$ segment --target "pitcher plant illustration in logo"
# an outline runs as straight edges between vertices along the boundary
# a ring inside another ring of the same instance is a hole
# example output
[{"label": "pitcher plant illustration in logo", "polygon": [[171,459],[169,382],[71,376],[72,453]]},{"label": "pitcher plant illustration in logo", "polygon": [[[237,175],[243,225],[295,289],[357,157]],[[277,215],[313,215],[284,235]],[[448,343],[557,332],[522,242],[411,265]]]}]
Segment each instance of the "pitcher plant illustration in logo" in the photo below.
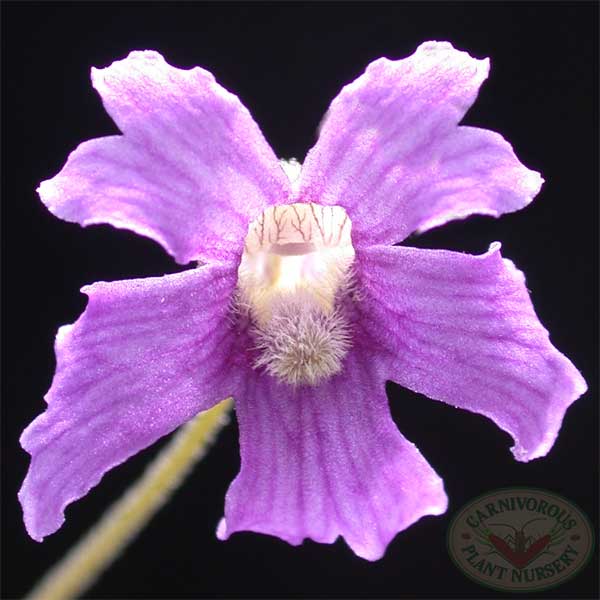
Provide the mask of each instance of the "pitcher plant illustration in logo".
[{"label": "pitcher plant illustration in logo", "polygon": [[512,533],[502,536],[497,535],[487,527],[483,526],[481,532],[476,532],[483,544],[490,547],[490,554],[498,553],[515,567],[521,570],[542,554],[551,554],[550,549],[563,541],[566,535],[559,523],[555,524],[549,532],[537,537],[525,533],[527,526],[536,521],[547,521],[547,518],[534,518],[526,522],[518,529],[509,523],[490,523],[490,527],[503,527],[511,529]]}]

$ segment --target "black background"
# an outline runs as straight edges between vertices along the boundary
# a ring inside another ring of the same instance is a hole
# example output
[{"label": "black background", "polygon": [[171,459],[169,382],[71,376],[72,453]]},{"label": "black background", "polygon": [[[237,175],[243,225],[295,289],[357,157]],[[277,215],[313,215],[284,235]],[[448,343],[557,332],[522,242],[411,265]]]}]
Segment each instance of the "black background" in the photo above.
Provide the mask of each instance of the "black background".
[{"label": "black background", "polygon": [[[58,325],[74,321],[85,306],[79,287],[93,281],[157,275],[180,270],[156,243],[103,225],[85,229],[52,218],[36,197],[36,184],[60,171],[68,153],[84,140],[118,132],[89,82],[90,66],[105,66],[134,49],[157,49],[176,67],[205,66],[246,104],[279,156],[302,158],[315,141],[317,124],[340,87],[360,74],[368,63],[378,57],[405,58],[424,40],[446,40],[478,57],[492,57],[491,76],[464,122],[501,132],[513,145],[523,163],[543,173],[547,183],[531,207],[498,220],[478,216],[408,240],[411,245],[482,253],[494,239],[503,241],[503,253],[525,271],[536,309],[557,347],[570,357],[587,379],[591,390],[568,411],[559,439],[548,457],[526,464],[516,463],[509,452],[510,438],[485,419],[388,384],[394,420],[444,479],[451,505],[445,516],[426,518],[396,537],[383,560],[371,564],[355,557],[340,540],[331,547],[308,542],[296,549],[277,539],[245,533],[219,543],[213,534],[223,509],[224,494],[239,465],[236,424],[232,423],[183,487],[88,595],[97,598],[281,597],[484,598],[507,597],[470,581],[450,562],[444,541],[451,516],[471,498],[501,486],[536,486],[559,492],[577,503],[597,523],[597,237],[598,207],[597,32],[598,10],[596,3],[347,3],[276,4],[18,3],[3,4],[3,270],[4,276],[2,557],[3,598],[21,597],[143,469],[162,442],[106,475],[99,487],[68,509],[66,525],[40,545],[26,537],[16,496],[29,460],[18,444],[19,433],[41,410],[54,368],[53,339]],[[598,596],[595,561],[565,585],[530,596],[547,598],[589,598]]]}]

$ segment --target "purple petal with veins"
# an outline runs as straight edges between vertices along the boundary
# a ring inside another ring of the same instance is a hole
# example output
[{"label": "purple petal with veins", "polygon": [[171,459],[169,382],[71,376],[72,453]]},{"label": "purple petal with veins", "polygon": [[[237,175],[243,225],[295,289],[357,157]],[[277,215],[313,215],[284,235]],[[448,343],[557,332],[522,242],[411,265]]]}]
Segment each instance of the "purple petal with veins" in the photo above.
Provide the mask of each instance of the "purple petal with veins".
[{"label": "purple petal with veins", "polygon": [[372,247],[365,249],[360,261],[364,294],[362,309],[370,322],[369,332],[381,347],[387,377],[410,389],[458,407],[487,416],[514,438],[513,454],[517,460],[526,461],[545,455],[554,443],[567,407],[588,389],[585,382],[572,363],[551,344],[548,333],[536,316],[522,274],[511,261],[501,258],[500,244],[495,243],[485,255],[477,256],[441,250],[427,250],[404,247]]},{"label": "purple petal with veins", "polygon": [[232,260],[239,255],[249,219],[255,218],[268,205],[285,200],[289,192],[288,181],[271,149],[247,110],[236,97],[217,84],[211,73],[199,68],[184,70],[172,68],[156,51],[136,52],[104,69],[92,69],[92,80],[107,110],[124,134],[84,142],[70,156],[63,170],[56,177],[41,183],[38,191],[43,202],[57,217],[84,225],[108,223],[157,240],[180,264],[193,260]]},{"label": "purple petal with veins", "polygon": [[379,559],[395,534],[426,515],[437,515],[446,511],[447,501],[442,481],[415,447],[402,436],[392,421],[385,392],[385,375],[365,350],[355,349],[347,359],[345,372],[318,387],[303,387],[292,391],[269,376],[253,378],[235,406],[240,429],[241,470],[226,496],[225,517],[219,527],[218,536],[223,539],[235,532],[247,530],[277,536],[296,546],[306,538],[330,544],[341,534],[356,554],[369,560]]},{"label": "purple petal with veins", "polygon": [[85,495],[101,478],[105,472],[224,398],[239,393],[239,378],[228,366],[237,363],[237,350],[229,322],[228,302],[236,281],[235,267],[218,265],[203,267],[163,277],[95,284],[82,288],[89,298],[88,306],[77,322],[60,328],[56,340],[57,367],[51,388],[46,397],[48,408],[22,433],[21,444],[33,456],[30,468],[19,495],[24,510],[26,526],[31,536],[38,541],[59,528],[64,520],[63,511],[67,504]]},{"label": "purple petal with veins", "polygon": [[479,60],[456,50],[448,43],[429,42],[421,45],[411,57],[396,62],[383,58],[370,64],[363,75],[343,89],[330,106],[316,145],[308,154],[303,167],[299,196],[323,204],[338,204],[345,207],[352,221],[357,245],[392,244],[401,241],[415,231],[422,231],[471,214],[499,215],[517,210],[527,205],[539,191],[543,181],[539,174],[524,167],[517,159],[510,145],[496,132],[457,125],[476,98],[479,87],[489,74],[489,59]]}]

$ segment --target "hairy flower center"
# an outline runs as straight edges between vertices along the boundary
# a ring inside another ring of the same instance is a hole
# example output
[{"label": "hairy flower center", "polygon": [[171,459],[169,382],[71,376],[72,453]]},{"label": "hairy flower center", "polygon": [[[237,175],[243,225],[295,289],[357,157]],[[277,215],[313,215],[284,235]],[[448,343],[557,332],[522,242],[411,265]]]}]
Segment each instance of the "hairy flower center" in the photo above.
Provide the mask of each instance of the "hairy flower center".
[{"label": "hairy flower center", "polygon": [[312,203],[297,203],[289,205],[270,207],[250,225],[238,274],[238,292],[240,303],[247,308],[254,325],[253,332],[259,354],[255,367],[263,367],[271,374],[288,383],[314,385],[339,372],[350,343],[349,327],[344,315],[342,303],[349,286],[350,271],[355,255],[351,240],[351,223],[344,209],[338,206],[322,206]]}]

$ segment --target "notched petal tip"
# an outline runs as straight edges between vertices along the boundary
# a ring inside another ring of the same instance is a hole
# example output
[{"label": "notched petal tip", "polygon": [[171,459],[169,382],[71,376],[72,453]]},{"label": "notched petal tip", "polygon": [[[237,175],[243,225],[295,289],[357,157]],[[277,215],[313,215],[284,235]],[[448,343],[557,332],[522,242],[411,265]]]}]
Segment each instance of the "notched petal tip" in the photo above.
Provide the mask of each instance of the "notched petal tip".
[{"label": "notched petal tip", "polygon": [[[536,459],[545,457],[552,449],[557,439],[568,409],[571,405],[588,391],[588,386],[583,376],[568,358],[556,350],[557,354],[552,361],[557,374],[555,385],[558,390],[551,399],[546,408],[546,431],[538,444],[529,448],[522,444],[518,435],[510,431],[507,432],[512,436],[515,443],[510,449],[515,459],[520,462],[529,462]],[[548,344],[550,344],[549,335],[547,331],[548,337]]]},{"label": "notched petal tip", "polygon": [[489,63],[489,57],[481,59],[476,59],[467,52],[457,48],[449,41],[430,40],[421,43],[416,49],[414,53],[433,54],[440,54],[455,53],[465,55],[480,62],[485,62]]},{"label": "notched petal tip", "polygon": [[367,70],[376,70],[383,68],[387,65],[397,63],[416,57],[431,59],[435,59],[436,62],[442,62],[450,56],[456,58],[466,59],[473,62],[485,80],[488,76],[490,68],[490,61],[489,56],[481,59],[474,57],[467,52],[454,47],[451,42],[445,41],[427,41],[420,44],[412,55],[406,58],[398,59],[391,59],[387,57],[381,57],[372,61],[368,66]]},{"label": "notched petal tip", "polygon": [[364,74],[346,86],[333,101],[322,123],[318,142],[308,154],[303,167],[300,194],[309,197],[320,197],[323,204],[342,204],[355,224],[356,239],[363,245],[395,244],[415,232],[422,232],[452,220],[479,214],[495,217],[518,210],[529,204],[541,188],[541,175],[522,166],[508,142],[498,134],[484,129],[459,125],[475,100],[490,69],[490,58],[476,58],[446,42],[431,41],[420,45],[411,56],[396,61],[381,57],[368,65]]},{"label": "notched petal tip", "polygon": [[[548,359],[548,367],[555,372],[555,379],[552,393],[544,410],[545,414],[546,430],[538,444],[533,446],[522,445],[518,435],[513,432],[507,431],[513,438],[515,443],[511,450],[516,460],[520,462],[526,462],[546,456],[552,449],[561,429],[568,408],[584,394],[588,391],[588,386],[582,374],[569,359],[552,345],[550,333],[538,320],[538,330],[541,335],[545,335],[547,347],[554,351]],[[525,287],[525,274],[521,271],[508,259],[501,259],[516,280],[520,281],[522,286]]]},{"label": "notched petal tip", "polygon": [[63,168],[55,177],[40,184],[38,192],[42,201],[55,216],[84,226],[105,223],[151,238],[160,244],[182,265],[194,260],[212,261],[236,260],[249,218],[269,204],[287,197],[290,186],[273,153],[250,114],[237,97],[218,84],[212,74],[199,67],[184,69],[173,67],[156,51],[136,51],[104,68],[92,68],[92,84],[100,94],[104,107],[123,134],[86,141],[70,154]]},{"label": "notched petal tip", "polygon": [[[31,539],[38,543],[42,543],[47,535],[48,535],[54,532],[43,531],[39,529],[37,524],[34,519],[35,515],[35,511],[31,510],[28,510],[27,505],[28,500],[23,488],[22,488],[17,495],[22,508],[23,516],[23,520],[27,533]],[[58,530],[65,521],[63,512],[62,517],[54,529],[54,531]]]},{"label": "notched petal tip", "polygon": [[103,77],[103,74],[112,68],[127,62],[132,64],[141,62],[145,63],[156,62],[154,63],[167,64],[164,58],[158,51],[152,50],[133,50],[125,57],[114,61],[105,67],[91,67],[90,71],[92,83],[94,83]]},{"label": "notched petal tip", "polygon": [[372,360],[355,348],[349,355],[345,372],[315,389],[310,387],[299,388],[290,402],[289,392],[270,378],[261,378],[255,388],[238,399],[236,410],[240,431],[241,471],[227,493],[224,519],[217,527],[217,537],[224,539],[239,531],[251,531],[278,537],[293,545],[299,545],[306,539],[329,544],[341,537],[356,555],[371,561],[381,559],[392,539],[424,516],[441,514],[447,509],[447,499],[441,479],[414,445],[400,434],[391,419],[383,382],[369,370]]},{"label": "notched petal tip", "polygon": [[479,81],[479,84],[486,80],[489,75],[490,67],[491,63],[489,57],[486,57],[481,59],[474,57],[467,52],[456,48],[449,41],[427,41],[419,45],[416,50],[414,56],[425,57],[441,63],[450,60],[459,60],[467,65],[473,69],[476,75],[475,79]]},{"label": "notched petal tip", "polygon": [[[536,446],[526,447],[522,445],[516,432],[512,431],[502,424],[498,424],[513,438],[515,443],[510,449],[515,459],[520,462],[526,462],[546,456],[552,448],[557,438],[568,407],[588,390],[587,384],[582,375],[569,359],[551,345],[550,333],[542,323],[538,320],[536,329],[539,336],[545,338],[546,344],[555,352],[547,358],[548,366],[556,373],[554,386],[556,390],[545,409],[546,413],[546,430]],[[491,258],[499,262],[499,268],[505,269],[515,283],[530,296],[526,286],[526,277],[524,272],[518,268],[512,260],[503,257],[501,253],[501,243],[497,241],[490,244],[489,251],[477,257],[482,259]],[[497,417],[487,416],[497,421]],[[535,310],[531,304],[532,313]]]},{"label": "notched petal tip", "polygon": [[[464,195],[457,194],[454,202],[446,206],[440,206],[441,210],[432,211],[430,215],[421,221],[414,232],[420,234],[454,220],[463,220],[475,214],[497,218],[505,214],[515,212],[528,206],[538,195],[545,181],[539,172],[528,168],[519,161],[511,144],[500,133],[469,126],[459,126],[455,142],[459,148],[467,141],[478,151],[472,153],[472,165],[466,164],[466,181],[473,180],[468,173],[472,170],[477,171],[479,161],[486,170],[488,179],[477,180],[477,186],[466,187]],[[492,147],[495,160],[495,165],[490,162]]]},{"label": "notched petal tip", "polygon": [[[323,544],[333,544],[341,540],[346,542],[352,552],[357,556],[372,563],[383,558],[389,545],[398,534],[412,526],[425,517],[443,515],[448,509],[448,499],[442,478],[432,471],[430,479],[425,486],[431,499],[431,503],[423,506],[412,514],[404,523],[398,524],[396,529],[377,541],[372,539],[367,543],[362,543],[355,540],[348,540],[343,532],[331,531],[327,533],[319,534],[296,535],[288,530],[277,531],[272,529],[266,532],[264,528],[247,526],[229,530],[225,516],[221,518],[216,529],[216,537],[221,541],[226,541],[235,533],[252,532],[280,539],[293,546],[298,546],[307,541]],[[410,444],[419,456],[420,453],[414,444]]]},{"label": "notched petal tip", "polygon": [[74,324],[61,327],[55,340],[56,372],[46,398],[48,407],[21,435],[21,445],[31,456],[29,469],[19,495],[28,532],[38,541],[57,530],[64,521],[64,509],[99,483],[105,473],[223,398],[238,395],[238,376],[224,365],[237,363],[235,339],[227,330],[228,304],[236,282],[235,266],[216,265],[160,277],[114,282],[100,282],[81,288],[89,298],[85,311]]},{"label": "notched petal tip", "polygon": [[[365,75],[377,76],[385,74],[390,69],[402,68],[403,64],[412,63],[414,67],[428,70],[437,66],[447,68],[454,67],[465,73],[461,76],[469,76],[473,78],[473,83],[478,87],[488,78],[491,64],[489,57],[480,59],[472,56],[467,52],[456,48],[449,42],[430,41],[420,44],[411,56],[399,59],[391,59],[387,57],[381,57],[370,62],[366,67]],[[344,91],[352,91],[356,80],[344,87]]]},{"label": "notched petal tip", "polygon": [[107,89],[108,80],[114,75],[118,76],[123,73],[129,73],[132,77],[136,71],[143,73],[144,71],[155,70],[161,71],[174,70],[199,74],[210,83],[217,83],[214,75],[209,71],[197,66],[188,68],[178,67],[173,67],[158,51],[152,50],[133,50],[126,57],[114,61],[110,64],[104,67],[91,67],[90,72],[90,77],[94,88],[102,95]]},{"label": "notched petal tip", "polygon": [[411,352],[403,353],[402,360],[392,365],[389,378],[408,388],[456,407],[486,416],[514,439],[512,452],[516,460],[526,462],[546,455],[556,439],[568,407],[588,389],[583,377],[567,357],[552,345],[549,334],[535,313],[523,274],[511,261],[502,257],[500,243],[493,242],[486,253],[476,256],[456,252],[395,247],[370,248],[362,259],[369,265],[365,285],[372,290],[373,302],[369,307],[383,324],[377,337],[384,348],[409,347]]}]

